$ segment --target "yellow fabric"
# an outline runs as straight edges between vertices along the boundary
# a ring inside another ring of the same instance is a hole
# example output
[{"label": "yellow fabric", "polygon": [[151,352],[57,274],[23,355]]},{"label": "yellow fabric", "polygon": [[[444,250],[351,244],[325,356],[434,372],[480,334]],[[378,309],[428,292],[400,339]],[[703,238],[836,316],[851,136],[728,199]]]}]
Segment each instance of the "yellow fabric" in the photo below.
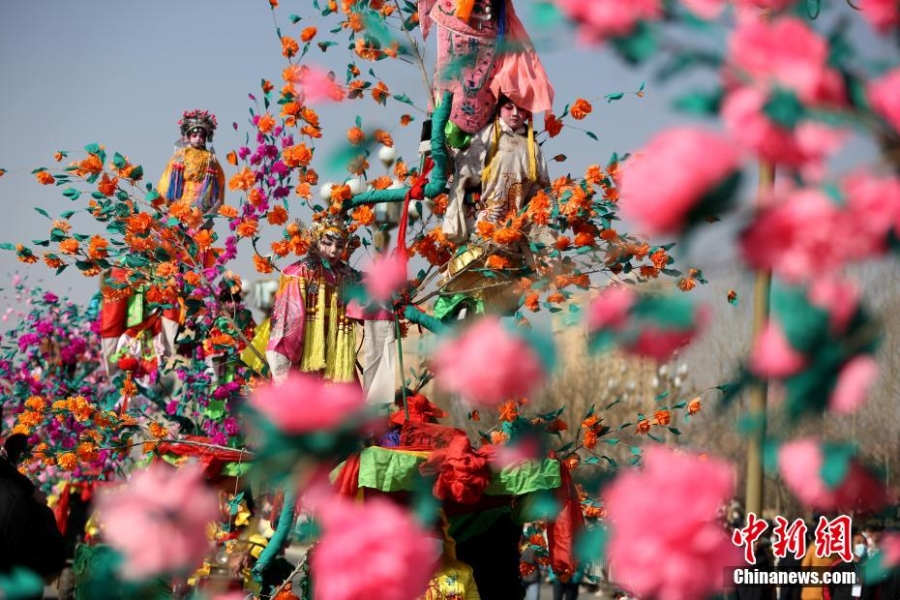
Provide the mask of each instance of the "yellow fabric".
[{"label": "yellow fabric", "polygon": [[456,12],[455,16],[461,20],[466,21],[470,20],[471,13],[474,7],[475,0],[457,0],[457,5]]},{"label": "yellow fabric", "polygon": [[439,568],[430,581],[424,600],[481,600],[473,575],[472,568],[461,561],[444,556]]},{"label": "yellow fabric", "polygon": [[220,203],[224,201],[225,181],[225,174],[214,154],[207,150],[190,147],[177,149],[175,154],[169,161],[157,185],[157,191],[164,198],[168,196],[171,173],[174,164],[181,163],[184,167],[184,185],[181,199],[189,199],[192,204],[201,202],[200,194],[208,169],[213,167],[218,184],[218,194],[216,198],[210,198],[211,203]]},{"label": "yellow fabric", "polygon": [[324,370],[325,379],[337,382],[355,382],[355,331],[352,323],[346,316],[344,307],[339,304],[337,290],[322,277],[316,281],[317,294],[313,295],[308,293],[308,286],[305,279],[300,279],[300,292],[306,304],[306,321],[303,333],[303,355],[299,368],[305,372],[316,372]]},{"label": "yellow fabric", "polygon": [[256,327],[253,338],[250,345],[258,351],[258,355],[250,348],[245,348],[241,354],[241,360],[250,368],[258,373],[262,373],[266,366],[265,356],[271,330],[271,320],[267,317],[263,322]]}]

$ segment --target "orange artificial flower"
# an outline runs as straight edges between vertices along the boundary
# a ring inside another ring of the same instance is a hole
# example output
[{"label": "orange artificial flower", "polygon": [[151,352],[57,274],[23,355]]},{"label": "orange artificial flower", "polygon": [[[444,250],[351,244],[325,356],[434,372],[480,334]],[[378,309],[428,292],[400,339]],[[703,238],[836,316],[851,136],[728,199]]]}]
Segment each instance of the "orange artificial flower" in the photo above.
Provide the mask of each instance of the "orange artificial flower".
[{"label": "orange artificial flower", "polygon": [[301,143],[284,149],[282,155],[283,162],[289,167],[294,168],[300,166],[308,166],[312,158],[312,152],[306,145]]},{"label": "orange artificial flower", "polygon": [[43,185],[49,185],[54,183],[55,181],[54,177],[47,171],[40,171],[35,175],[38,182]]},{"label": "orange artificial flower", "polygon": [[554,247],[559,250],[563,251],[570,247],[571,243],[571,239],[566,236],[559,236],[554,243]]},{"label": "orange artificial flower", "polygon": [[274,129],[275,125],[275,119],[268,113],[264,113],[259,119],[257,123],[257,127],[260,132],[264,134],[268,134]]},{"label": "orange artificial flower", "polygon": [[64,264],[56,255],[49,253],[45,253],[43,256],[43,260],[48,267],[53,269],[57,269]]},{"label": "orange artificial flower", "polygon": [[254,266],[257,272],[264,274],[272,273],[274,269],[269,258],[263,257],[257,254],[256,253],[253,257]]},{"label": "orange artificial flower", "polygon": [[[236,229],[236,234],[240,237],[252,237],[256,235],[260,226],[256,220],[244,218],[238,225]],[[286,222],[286,215],[285,220]]]},{"label": "orange artificial flower", "polygon": [[445,214],[448,207],[449,202],[449,198],[447,194],[441,194],[433,199],[431,210],[434,215],[440,216]]},{"label": "orange artificial flower", "polygon": [[646,434],[650,432],[651,426],[650,422],[646,419],[640,419],[637,423],[636,429],[636,433],[641,434]]},{"label": "orange artificial flower", "polygon": [[544,120],[544,126],[550,137],[554,137],[560,133],[563,127],[562,121],[556,117],[553,113],[549,111],[545,113]]},{"label": "orange artificial flower", "polygon": [[295,194],[300,197],[307,199],[311,199],[312,195],[312,189],[309,183],[305,182],[300,182],[295,189]]},{"label": "orange artificial flower", "polygon": [[656,269],[661,270],[665,268],[668,263],[669,258],[664,249],[660,248],[651,255],[650,254],[650,259]]},{"label": "orange artificial flower", "polygon": [[140,212],[131,216],[126,219],[126,231],[135,235],[140,235],[148,232],[153,222],[153,217],[148,213]]},{"label": "orange artificial flower", "polygon": [[352,219],[364,226],[369,226],[373,224],[375,220],[375,215],[373,209],[367,205],[362,205],[356,209],[351,213]]},{"label": "orange artificial flower", "polygon": [[700,397],[694,397],[688,404],[688,414],[691,415],[698,413],[701,409],[701,401]]},{"label": "orange artificial flower", "polygon": [[486,221],[479,221],[476,227],[479,235],[484,238],[491,238],[493,234],[495,228],[494,224]]},{"label": "orange artificial flower", "polygon": [[489,269],[496,270],[502,270],[510,268],[511,264],[509,259],[496,254],[492,254],[485,262],[485,266]]},{"label": "orange artificial flower", "polygon": [[595,242],[594,236],[587,232],[579,232],[575,238],[574,243],[576,247],[586,247],[593,246]]},{"label": "orange artificial flower", "polygon": [[678,282],[678,287],[681,291],[686,292],[691,290],[696,287],[696,280],[692,277],[685,278],[681,278]]},{"label": "orange artificial flower", "polygon": [[654,424],[662,426],[666,426],[670,424],[671,420],[671,416],[669,411],[665,409],[655,411],[653,423]]},{"label": "orange artificial flower", "polygon": [[537,312],[540,308],[539,303],[539,294],[536,292],[532,292],[525,298],[524,306],[533,312]]},{"label": "orange artificial flower", "polygon": [[353,127],[347,131],[347,137],[351,144],[358,145],[365,141],[367,135],[358,127]]},{"label": "orange artificial flower", "polygon": [[57,457],[57,463],[59,467],[66,471],[70,471],[74,470],[77,466],[78,461],[74,453],[70,452],[65,452]]},{"label": "orange artificial flower", "polygon": [[573,118],[577,120],[582,120],[589,114],[592,112],[592,105],[586,100],[582,98],[578,98],[570,108],[570,113]]},{"label": "orange artificial flower", "polygon": [[600,233],[599,237],[605,241],[612,242],[618,239],[618,234],[615,229],[609,228],[610,229],[605,229]]},{"label": "orange artificial flower", "polygon": [[340,185],[333,185],[331,192],[331,203],[340,203],[351,198],[352,198],[352,191],[349,185],[344,184]]},{"label": "orange artificial flower", "polygon": [[639,270],[640,277],[647,279],[652,279],[657,278],[659,274],[659,270],[655,267],[651,265],[642,265]]},{"label": "orange artificial flower", "polygon": [[598,436],[596,432],[592,429],[588,429],[584,431],[583,441],[583,446],[589,449],[593,449],[596,445],[598,440]]},{"label": "orange artificial flower", "polygon": [[518,403],[514,400],[508,400],[499,407],[499,417],[501,421],[512,422],[518,417]]},{"label": "orange artificial flower", "polygon": [[193,239],[197,246],[199,251],[204,252],[210,248],[213,241],[211,233],[207,229],[203,229],[195,235]]},{"label": "orange artificial flower", "polygon": [[106,239],[99,235],[94,235],[90,240],[88,250],[88,255],[91,260],[97,260],[105,258],[108,256],[107,250],[109,243]]},{"label": "orange artificial flower", "polygon": [[393,180],[389,176],[385,175],[384,176],[380,176],[370,182],[373,189],[380,190],[386,189],[393,184]]},{"label": "orange artificial flower", "polygon": [[234,175],[229,181],[229,189],[232,190],[239,190],[238,189],[246,191],[250,189],[256,182],[256,175],[247,167],[245,167]]},{"label": "orange artificial flower", "polygon": [[110,178],[105,172],[98,184],[98,191],[108,197],[113,195],[117,189],[118,183],[118,177]]},{"label": "orange artificial flower", "polygon": [[267,221],[273,225],[281,225],[287,222],[289,216],[285,208],[280,205],[275,205],[267,214]]},{"label": "orange artificial flower", "polygon": [[89,154],[87,157],[78,163],[78,167],[74,172],[80,176],[85,176],[102,173],[103,168],[103,164],[99,157],[95,154]]},{"label": "orange artificial flower", "polygon": [[177,268],[173,261],[165,261],[158,264],[155,271],[156,276],[165,279],[169,278],[177,272]]},{"label": "orange artificial flower", "polygon": [[232,219],[238,216],[238,211],[235,207],[228,205],[223,204],[219,207],[218,211],[218,215],[230,219]]},{"label": "orange artificial flower", "polygon": [[248,196],[248,200],[252,206],[256,206],[263,201],[264,201],[266,197],[265,194],[261,188],[254,187],[249,191]]},{"label": "orange artificial flower", "polygon": [[371,90],[372,97],[376,102],[384,104],[388,96],[389,92],[388,87],[383,82],[379,81]]},{"label": "orange artificial flower", "polygon": [[272,250],[277,256],[282,257],[286,256],[290,251],[290,244],[289,240],[283,239],[282,240],[271,242],[270,246]]},{"label": "orange artificial flower", "polygon": [[599,185],[604,178],[603,170],[597,165],[592,165],[588,167],[585,175],[585,179],[589,184],[594,185]]},{"label": "orange artificial flower", "polygon": [[373,135],[376,141],[387,147],[393,147],[394,143],[392,137],[389,133],[385,131],[380,129],[376,129]]},{"label": "orange artificial flower", "polygon": [[406,126],[413,120],[412,116],[408,114],[403,114],[400,118],[400,125],[405,127]]},{"label": "orange artificial flower", "polygon": [[73,255],[77,253],[79,249],[79,242],[72,238],[68,238],[63,240],[59,244],[60,251],[64,254]]},{"label": "orange artificial flower", "polygon": [[302,31],[300,37],[301,41],[305,43],[310,41],[316,36],[317,32],[317,28],[313,26],[309,26]]},{"label": "orange artificial flower", "polygon": [[197,272],[191,271],[187,271],[183,277],[185,282],[192,286],[198,286],[201,282],[201,276]]},{"label": "orange artificial flower", "polygon": [[52,229],[58,229],[64,233],[68,233],[71,229],[71,225],[69,221],[65,220],[54,220],[52,223]]},{"label": "orange artificial flower", "polygon": [[297,41],[292,38],[288,36],[284,36],[281,38],[282,46],[282,53],[286,58],[290,58],[294,56],[299,50],[299,45]]},{"label": "orange artificial flower", "polygon": [[561,293],[557,292],[547,296],[546,300],[548,303],[559,304],[566,302],[566,297]]}]

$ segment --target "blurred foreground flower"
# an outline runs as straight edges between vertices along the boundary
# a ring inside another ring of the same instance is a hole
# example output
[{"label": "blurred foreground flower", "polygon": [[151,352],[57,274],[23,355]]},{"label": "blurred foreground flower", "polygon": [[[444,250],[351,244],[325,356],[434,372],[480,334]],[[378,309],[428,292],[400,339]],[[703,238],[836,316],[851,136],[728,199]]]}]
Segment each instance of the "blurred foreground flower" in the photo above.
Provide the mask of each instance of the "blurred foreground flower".
[{"label": "blurred foreground flower", "polygon": [[293,371],[282,383],[261,387],[255,391],[250,402],[251,406],[264,416],[281,431],[290,434],[302,434],[317,431],[326,431],[336,428],[346,422],[349,417],[359,414],[365,407],[364,397],[361,389],[355,385],[339,383],[330,383],[315,375]]},{"label": "blurred foreground flower", "polygon": [[804,505],[820,511],[859,512],[873,512],[885,507],[891,500],[887,490],[856,458],[852,448],[844,446],[822,446],[814,438],[804,438],[784,444],[778,449],[777,458],[778,468],[787,487]]},{"label": "blurred foreground flower", "polygon": [[97,504],[102,519],[104,536],[108,543],[125,556],[121,574],[127,579],[138,580],[165,573],[187,572],[201,564],[209,549],[209,541],[206,535],[206,525],[219,517],[218,501],[215,493],[205,485],[202,469],[199,465],[189,465],[176,470],[168,466],[155,465],[134,474],[127,489],[120,491],[104,492],[98,497]]},{"label": "blurred foreground flower", "polygon": [[411,513],[385,500],[377,498],[360,505],[336,497],[318,506],[323,534],[311,557],[311,575],[315,582],[314,595],[316,600],[355,600],[359,598],[377,598],[381,600],[414,600],[424,593],[436,566],[438,555],[435,544],[438,534],[432,535],[415,520]]},{"label": "blurred foreground flower", "polygon": [[401,255],[392,253],[390,254],[377,256],[364,272],[363,283],[370,298],[378,302],[388,301],[394,292],[398,291],[407,281],[407,267],[406,262]]},{"label": "blurred foreground flower", "polygon": [[470,403],[487,407],[495,407],[508,399],[526,396],[545,382],[550,368],[545,364],[552,357],[541,354],[520,335],[505,328],[497,318],[486,317],[471,326],[455,339],[444,342],[438,349],[433,357],[432,366],[440,384],[444,389],[457,394]]},{"label": "blurred foreground flower", "polygon": [[[642,597],[651,597],[661,600],[693,600],[706,597],[722,588],[724,568],[743,564],[740,550],[733,545],[717,517],[717,512],[734,494],[734,470],[729,463],[714,459],[700,460],[697,456],[677,453],[661,447],[651,447],[646,452],[643,470],[624,473],[615,480],[605,496],[611,527],[608,550],[608,557],[617,574],[617,581],[624,587]],[[652,525],[647,520],[647,515],[653,515]]]}]

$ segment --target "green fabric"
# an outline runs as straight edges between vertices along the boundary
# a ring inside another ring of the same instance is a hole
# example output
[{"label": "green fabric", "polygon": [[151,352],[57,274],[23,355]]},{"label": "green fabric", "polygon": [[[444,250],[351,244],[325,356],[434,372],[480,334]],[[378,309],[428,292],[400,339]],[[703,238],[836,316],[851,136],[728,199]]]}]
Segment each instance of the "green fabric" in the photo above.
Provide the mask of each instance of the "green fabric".
[{"label": "green fabric", "polygon": [[[426,459],[402,452],[380,447],[370,447],[363,450],[360,455],[359,486],[386,492],[409,491],[414,490],[419,464]],[[559,465],[558,461],[546,459],[540,463],[528,463],[512,469],[506,469],[493,475],[492,481],[485,491],[486,495],[523,495],[537,490],[558,488],[561,484]]]},{"label": "green fabric", "polygon": [[127,305],[126,327],[129,328],[139,325],[144,321],[144,295],[142,291],[135,293],[128,298]]},{"label": "green fabric", "polygon": [[403,316],[411,323],[419,325],[433,333],[441,334],[448,328],[440,320],[419,310],[409,305],[405,307]]},{"label": "green fabric", "polygon": [[464,131],[457,125],[451,121],[447,121],[444,131],[447,143],[451,147],[462,150],[466,149],[470,144],[472,139],[472,135]]},{"label": "green fabric", "polygon": [[474,309],[475,313],[481,315],[485,312],[484,304],[483,300],[463,293],[456,293],[450,296],[441,296],[436,300],[433,311],[434,317],[444,322],[449,317],[455,317],[456,313],[464,306]]}]

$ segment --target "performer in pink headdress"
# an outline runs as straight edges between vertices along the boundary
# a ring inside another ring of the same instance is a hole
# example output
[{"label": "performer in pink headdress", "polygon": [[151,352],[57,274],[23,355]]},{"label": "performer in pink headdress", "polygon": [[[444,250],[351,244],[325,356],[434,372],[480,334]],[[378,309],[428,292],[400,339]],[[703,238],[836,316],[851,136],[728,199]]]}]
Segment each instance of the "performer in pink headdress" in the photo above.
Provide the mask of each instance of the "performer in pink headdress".
[{"label": "performer in pink headdress", "polygon": [[427,38],[433,23],[438,25],[437,58],[434,87],[436,99],[447,89],[454,94],[450,121],[458,131],[448,131],[450,144],[458,148],[468,141],[459,142],[459,138],[467,138],[481,130],[492,119],[501,90],[518,106],[534,114],[551,109],[553,99],[553,89],[528,35],[515,13],[511,0],[417,0],[423,36]]}]

